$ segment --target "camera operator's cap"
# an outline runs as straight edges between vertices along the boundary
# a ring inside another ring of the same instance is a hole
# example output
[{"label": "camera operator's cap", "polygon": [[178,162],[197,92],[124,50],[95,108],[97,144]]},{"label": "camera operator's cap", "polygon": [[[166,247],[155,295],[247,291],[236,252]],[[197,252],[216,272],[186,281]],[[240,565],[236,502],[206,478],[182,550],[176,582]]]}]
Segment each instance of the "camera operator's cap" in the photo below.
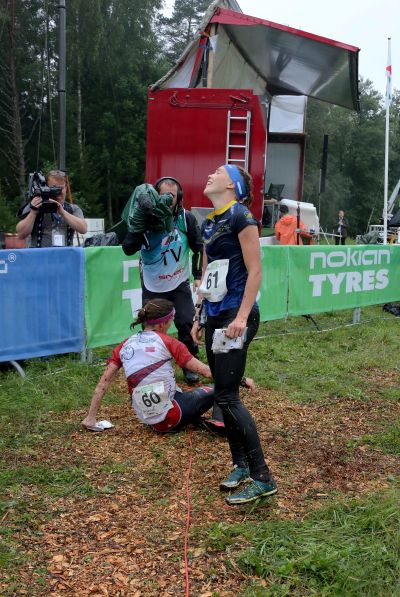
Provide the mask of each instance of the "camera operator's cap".
[{"label": "camera operator's cap", "polygon": [[284,204],[280,204],[279,209],[280,212],[284,214],[286,214],[290,211],[289,210],[288,206]]}]

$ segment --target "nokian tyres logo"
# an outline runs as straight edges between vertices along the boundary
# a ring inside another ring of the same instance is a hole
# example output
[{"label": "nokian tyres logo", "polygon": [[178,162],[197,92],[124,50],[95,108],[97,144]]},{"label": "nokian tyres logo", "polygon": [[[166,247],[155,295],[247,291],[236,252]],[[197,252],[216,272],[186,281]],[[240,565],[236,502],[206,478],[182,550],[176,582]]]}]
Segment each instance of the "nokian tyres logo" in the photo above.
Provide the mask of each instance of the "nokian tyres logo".
[{"label": "nokian tyres logo", "polygon": [[[330,292],[333,296],[343,293],[347,294],[384,289],[389,285],[389,268],[391,261],[391,252],[387,249],[362,249],[349,248],[330,252],[314,251],[310,253],[310,269],[319,272],[309,275],[309,281],[312,285],[312,297],[319,297],[325,292]],[[347,271],[331,271],[339,268]]]}]

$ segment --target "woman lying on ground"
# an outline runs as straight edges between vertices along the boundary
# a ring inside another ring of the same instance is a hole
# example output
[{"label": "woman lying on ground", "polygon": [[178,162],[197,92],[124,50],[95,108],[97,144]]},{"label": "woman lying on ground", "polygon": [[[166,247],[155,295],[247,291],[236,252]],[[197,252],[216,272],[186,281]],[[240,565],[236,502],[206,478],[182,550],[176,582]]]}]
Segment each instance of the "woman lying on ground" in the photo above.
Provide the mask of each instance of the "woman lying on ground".
[{"label": "woman lying on ground", "polygon": [[[246,503],[277,492],[276,486],[265,460],[254,420],[240,399],[239,388],[243,381],[248,346],[258,330],[260,317],[256,299],[261,281],[261,263],[257,221],[244,203],[250,204],[252,197],[252,183],[250,175],[241,168],[230,164],[218,168],[208,179],[204,193],[212,202],[214,209],[203,222],[202,233],[204,244],[203,274],[199,292],[199,299],[192,332],[193,339],[200,344],[202,332],[201,325],[203,317],[202,308],[206,311],[205,340],[208,361],[214,378],[215,388],[215,401],[222,411],[226,434],[229,442],[234,467],[230,475],[219,486],[224,490],[231,490],[248,481],[245,487],[225,498],[230,505]],[[229,339],[235,339],[240,348],[229,348]],[[205,303],[200,305],[202,297]]]},{"label": "woman lying on ground", "polygon": [[158,298],[148,302],[138,312],[137,319],[132,323],[131,329],[141,323],[143,331],[133,335],[115,348],[104,372],[94,392],[88,413],[82,423],[85,428],[92,431],[102,431],[103,427],[95,421],[102,400],[108,388],[116,376],[119,369],[123,366],[127,380],[129,392],[132,398],[132,406],[140,420],[159,432],[168,432],[180,430],[189,423],[197,423],[201,415],[210,409],[214,402],[214,391],[212,387],[197,388],[188,392],[182,392],[177,388],[172,361],[174,360],[181,368],[186,368],[207,378],[212,378],[210,368],[192,355],[183,343],[167,335],[175,314],[173,305],[170,301]]}]

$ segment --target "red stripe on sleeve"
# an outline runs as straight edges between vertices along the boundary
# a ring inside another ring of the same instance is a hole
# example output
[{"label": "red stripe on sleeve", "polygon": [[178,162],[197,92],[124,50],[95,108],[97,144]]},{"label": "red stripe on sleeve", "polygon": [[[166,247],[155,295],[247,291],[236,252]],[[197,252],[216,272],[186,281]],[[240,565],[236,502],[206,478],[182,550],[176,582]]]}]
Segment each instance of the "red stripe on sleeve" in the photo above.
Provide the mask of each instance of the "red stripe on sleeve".
[{"label": "red stripe on sleeve", "polygon": [[180,367],[184,367],[193,356],[184,344],[178,340],[166,334],[156,332],[162,340],[165,345],[167,349],[171,354],[176,362]]},{"label": "red stripe on sleeve", "polygon": [[107,360],[107,364],[114,363],[119,370],[122,366],[122,362],[119,355],[122,348],[125,343],[128,339],[128,338],[123,341],[117,346],[113,349],[111,357]]}]

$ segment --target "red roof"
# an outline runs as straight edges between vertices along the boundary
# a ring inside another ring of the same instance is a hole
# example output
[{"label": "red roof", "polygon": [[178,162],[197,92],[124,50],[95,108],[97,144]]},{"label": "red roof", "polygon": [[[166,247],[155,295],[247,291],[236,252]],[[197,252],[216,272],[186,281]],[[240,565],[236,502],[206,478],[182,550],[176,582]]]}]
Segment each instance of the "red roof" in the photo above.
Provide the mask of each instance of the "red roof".
[{"label": "red roof", "polygon": [[252,26],[260,24],[270,28],[281,30],[295,35],[305,37],[321,43],[331,45],[352,52],[357,52],[361,51],[358,47],[343,43],[298,29],[283,25],[270,21],[236,12],[228,9],[218,8],[209,22],[236,25]]}]

